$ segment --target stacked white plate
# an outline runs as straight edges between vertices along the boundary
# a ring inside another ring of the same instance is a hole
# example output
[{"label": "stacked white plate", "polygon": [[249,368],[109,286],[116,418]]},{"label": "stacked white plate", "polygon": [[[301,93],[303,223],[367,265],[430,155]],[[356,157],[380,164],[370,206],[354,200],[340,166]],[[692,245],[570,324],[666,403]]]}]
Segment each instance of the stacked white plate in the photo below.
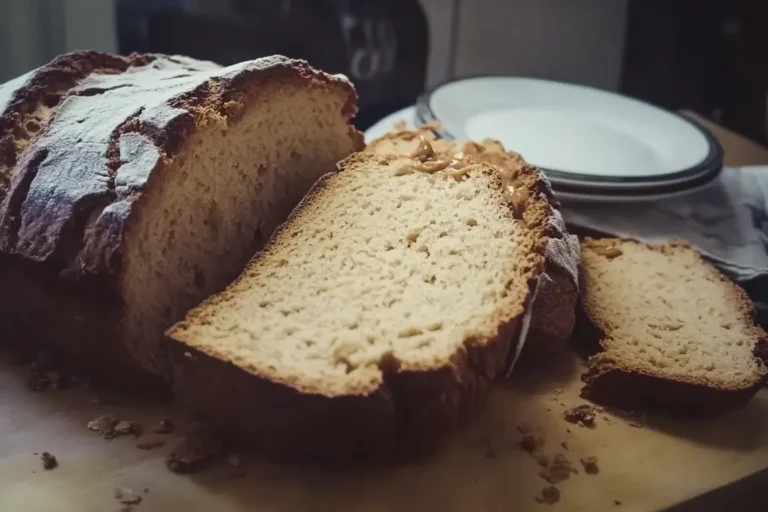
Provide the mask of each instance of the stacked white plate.
[{"label": "stacked white plate", "polygon": [[529,162],[543,169],[550,179],[556,193],[561,199],[587,201],[631,201],[655,199],[689,192],[706,186],[716,179],[722,169],[723,153],[719,144],[707,130],[685,117],[627,97],[587,87],[536,79],[499,76],[486,76],[461,79],[443,84],[424,94],[414,106],[393,114],[374,125],[366,133],[366,140],[371,140],[392,129],[396,122],[405,121],[411,126],[418,126],[426,122],[440,121],[443,129],[438,133],[443,138],[481,140],[488,137],[500,140],[506,148],[520,153]]}]

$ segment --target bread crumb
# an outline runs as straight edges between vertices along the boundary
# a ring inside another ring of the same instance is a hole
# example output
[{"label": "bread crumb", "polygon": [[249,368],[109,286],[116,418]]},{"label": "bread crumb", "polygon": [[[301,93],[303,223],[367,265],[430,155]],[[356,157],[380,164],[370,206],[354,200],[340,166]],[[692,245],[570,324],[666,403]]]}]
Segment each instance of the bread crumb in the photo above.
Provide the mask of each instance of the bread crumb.
[{"label": "bread crumb", "polygon": [[584,469],[587,474],[594,475],[599,473],[599,468],[596,456],[591,456],[587,457],[581,459],[581,463]]},{"label": "bread crumb", "polygon": [[115,436],[128,435],[133,435],[140,436],[143,430],[140,424],[130,421],[124,420],[120,420],[115,424],[114,428],[114,432]]},{"label": "bread crumb", "polygon": [[41,457],[42,465],[45,470],[52,470],[58,467],[58,459],[47,451],[42,453]]},{"label": "bread crumb", "polygon": [[154,429],[154,433],[161,434],[167,434],[172,433],[174,429],[174,425],[170,419],[162,419],[159,423]]},{"label": "bread crumb", "polygon": [[622,505],[622,502],[618,500],[614,500],[614,505],[618,506]]},{"label": "bread crumb", "polygon": [[566,421],[588,428],[595,428],[595,407],[587,404],[576,406],[565,411],[564,416]]},{"label": "bread crumb", "polygon": [[572,473],[572,469],[571,462],[562,454],[557,454],[549,466],[544,470],[539,473],[542,478],[552,484],[556,484],[569,479]]},{"label": "bread crumb", "polygon": [[166,460],[166,464],[171,471],[179,473],[187,473],[194,472],[200,469],[219,453],[223,446],[223,440],[215,431],[204,425],[196,425],[185,435],[183,439],[169,455]]},{"label": "bread crumb", "polygon": [[568,450],[569,449],[567,443],[568,442],[563,441],[562,443],[561,441],[561,447],[566,450]]},{"label": "bread crumb", "polygon": [[553,504],[557,503],[560,499],[560,493],[559,489],[553,486],[549,486],[544,488],[541,492],[541,496],[535,498],[536,502],[547,504]]},{"label": "bread crumb", "polygon": [[136,505],[142,502],[142,496],[141,496],[131,489],[126,487],[121,488],[116,488],[114,492],[115,499],[117,499],[121,504],[128,505]]},{"label": "bread crumb", "polygon": [[107,439],[111,439],[115,437],[115,427],[119,421],[112,414],[106,414],[88,422],[87,427],[88,429],[96,432],[103,436]]}]

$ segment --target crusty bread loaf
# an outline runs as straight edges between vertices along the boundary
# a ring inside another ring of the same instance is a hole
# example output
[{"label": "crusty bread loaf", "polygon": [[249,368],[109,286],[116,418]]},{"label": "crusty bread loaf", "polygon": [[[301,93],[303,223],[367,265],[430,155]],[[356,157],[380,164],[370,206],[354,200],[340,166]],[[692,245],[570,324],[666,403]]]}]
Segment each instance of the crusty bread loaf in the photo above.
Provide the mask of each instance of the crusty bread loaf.
[{"label": "crusty bread loaf", "polygon": [[[578,296],[578,267],[580,256],[580,246],[576,236],[568,234],[556,202],[552,200],[552,207],[545,271],[540,277],[534,302],[524,353],[547,356],[552,352],[563,348],[572,335],[575,322],[575,313]],[[410,154],[422,138],[428,139],[438,152],[450,154],[466,160],[490,163],[512,172],[521,167],[530,167],[519,154],[506,150],[498,140],[487,139],[479,142],[439,140],[429,124],[413,130],[403,126],[369,143],[365,151],[377,154]]]},{"label": "crusty bread loaf", "polygon": [[435,154],[426,143],[412,157],[358,153],[340,164],[340,172],[323,178],[233,285],[202,304],[169,331],[176,398],[233,435],[276,457],[332,459],[386,457],[404,451],[429,449],[448,430],[482,403],[491,383],[517,351],[515,339],[536,282],[543,268],[551,211],[548,184],[529,166],[508,174],[489,164],[467,164]]},{"label": "crusty bread loaf", "polygon": [[598,341],[601,351],[589,359],[585,393],[592,399],[627,406],[667,406],[679,411],[708,413],[739,405],[749,400],[768,377],[768,335],[755,323],[753,307],[743,290],[723,276],[685,243],[677,242],[656,246],[620,239],[586,239],[582,248],[581,297],[584,315],[579,330],[582,341]]},{"label": "crusty bread loaf", "polygon": [[88,365],[120,379],[136,365],[151,372],[167,372],[162,332],[206,296],[221,289],[236,276],[319,177],[362,144],[362,136],[347,122],[356,110],[356,95],[349,81],[312,70],[305,62],[273,56],[224,68],[187,58],[152,55],[115,56],[91,52],[68,54],[21,78],[0,86],[0,281],[1,339],[51,346]]}]

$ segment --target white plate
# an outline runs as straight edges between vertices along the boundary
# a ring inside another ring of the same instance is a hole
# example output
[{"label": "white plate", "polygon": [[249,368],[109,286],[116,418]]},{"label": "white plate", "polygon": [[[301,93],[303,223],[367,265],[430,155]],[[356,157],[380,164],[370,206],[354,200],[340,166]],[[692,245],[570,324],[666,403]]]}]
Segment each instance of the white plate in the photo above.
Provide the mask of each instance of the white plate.
[{"label": "white plate", "polygon": [[521,153],[526,160],[545,170],[555,185],[583,189],[587,187],[626,193],[660,193],[662,188],[672,186],[679,190],[687,185],[697,186],[716,177],[722,166],[722,148],[707,131],[683,117],[645,103],[616,94],[581,86],[536,79],[498,76],[469,78],[447,83],[422,96],[417,105],[417,117],[423,122],[438,120],[442,123],[444,137],[478,140],[488,137],[499,139],[507,148]]}]

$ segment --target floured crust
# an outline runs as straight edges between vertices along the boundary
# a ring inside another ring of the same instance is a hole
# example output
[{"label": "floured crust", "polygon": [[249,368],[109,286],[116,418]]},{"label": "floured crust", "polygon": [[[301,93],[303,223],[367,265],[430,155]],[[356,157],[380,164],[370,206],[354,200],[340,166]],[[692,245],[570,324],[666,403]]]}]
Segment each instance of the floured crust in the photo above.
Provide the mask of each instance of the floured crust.
[{"label": "floured crust", "polygon": [[[2,343],[41,344],[58,350],[82,365],[132,386],[141,380],[154,381],[158,378],[139,371],[123,340],[124,308],[124,253],[128,233],[139,222],[147,190],[163,189],[163,177],[198,129],[236,122],[252,103],[263,100],[263,93],[288,88],[315,87],[341,98],[343,116],[350,118],[356,113],[356,94],[349,80],[313,70],[306,62],[275,56],[225,67],[180,56],[150,55],[115,56],[96,52],[78,52],[61,56],[45,66],[0,86],[0,281],[14,283],[14,289],[0,289]],[[349,136],[354,148],[363,147],[363,136],[350,125]]]},{"label": "floured crust", "polygon": [[527,338],[525,354],[543,355],[563,347],[571,336],[575,323],[575,313],[579,290],[578,269],[581,248],[577,237],[569,234],[547,179],[538,169],[526,163],[520,154],[506,150],[498,140],[484,139],[481,144],[464,141],[447,141],[438,138],[434,131],[435,125],[428,124],[415,130],[403,125],[368,144],[365,151],[377,154],[409,154],[423,137],[430,142],[437,152],[460,155],[464,158],[493,164],[514,173],[523,168],[525,173],[537,174],[544,184],[550,204],[547,234],[546,263],[545,271],[539,282],[539,289],[532,305],[531,323]]},{"label": "floured crust", "polygon": [[[745,404],[761,388],[768,378],[768,335],[756,324],[754,307],[745,292],[710,265],[685,241],[672,241],[662,245],[647,244],[628,238],[594,239],[586,238],[582,244],[584,262],[597,258],[615,259],[622,256],[622,247],[634,244],[662,254],[691,253],[695,255],[697,263],[705,267],[712,277],[723,285],[724,291],[730,302],[735,305],[741,317],[737,319],[755,341],[754,355],[758,364],[759,372],[752,376],[751,382],[732,386],[718,384],[696,374],[673,376],[646,368],[638,368],[604,352],[599,351],[588,359],[588,371],[581,377],[585,384],[582,393],[593,400],[626,407],[657,407],[672,408],[677,412],[700,414],[714,413]],[[613,319],[604,318],[591,307],[589,279],[582,277],[581,300],[575,338],[584,346],[600,349],[611,331]]]},{"label": "floured crust", "polygon": [[[5,193],[0,187],[0,252],[45,265],[49,270],[77,280],[83,277],[120,274],[120,248],[132,210],[151,180],[156,168],[169,165],[188,136],[210,118],[223,117],[235,122],[253,95],[248,92],[267,83],[295,83],[342,91],[347,96],[343,115],[350,117],[356,112],[356,95],[349,81],[313,70],[304,62],[276,56],[222,68],[212,63],[160,55],[113,56],[94,52],[80,52],[60,57],[31,75],[22,87],[11,93],[7,108],[0,116],[0,171],[9,185]],[[39,124],[41,107],[47,124]],[[22,127],[30,125],[39,127],[32,133]],[[361,134],[350,133],[362,143]]]},{"label": "floured crust", "polygon": [[[346,390],[325,386],[320,382],[308,382],[262,367],[239,367],[231,362],[231,356],[211,349],[201,340],[189,340],[185,323],[199,321],[195,317],[220,298],[214,297],[191,313],[187,320],[169,330],[175,393],[179,400],[238,438],[275,457],[331,461],[388,457],[430,451],[446,433],[465,420],[484,402],[492,382],[504,370],[510,353],[515,351],[512,341],[520,326],[527,302],[544,267],[548,240],[550,202],[548,185],[538,172],[529,172],[523,167],[517,177],[519,185],[529,191],[529,199],[521,220],[515,220],[520,230],[520,254],[526,255],[513,265],[516,271],[512,296],[519,297],[518,301],[488,319],[487,327],[464,341],[463,346],[447,360],[407,367],[394,360],[381,362],[377,377],[351,384]],[[303,211],[312,208],[320,191],[332,186],[332,174],[319,181],[286,222],[286,226],[300,220]],[[402,158],[395,155],[375,155],[362,153],[353,155],[341,163],[337,172],[355,172],[355,168],[389,158]],[[278,250],[281,230],[274,235],[270,243],[252,264],[272,250]],[[486,172],[499,173],[495,167],[480,164]],[[240,279],[248,280],[247,269]]]}]

